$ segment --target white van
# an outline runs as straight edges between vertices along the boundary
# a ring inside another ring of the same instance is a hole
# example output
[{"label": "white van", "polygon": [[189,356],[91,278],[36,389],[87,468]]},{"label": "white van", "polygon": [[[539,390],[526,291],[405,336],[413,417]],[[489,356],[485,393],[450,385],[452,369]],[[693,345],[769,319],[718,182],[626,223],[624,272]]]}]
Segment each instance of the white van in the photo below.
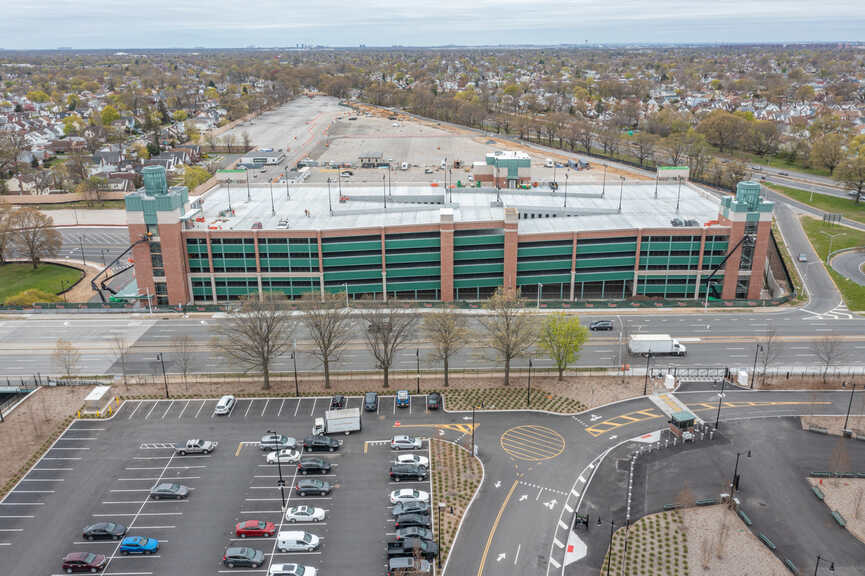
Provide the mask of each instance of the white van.
[{"label": "white van", "polygon": [[280,531],[277,536],[277,547],[280,552],[306,552],[315,550],[319,547],[320,540],[318,536],[304,531]]},{"label": "white van", "polygon": [[234,406],[236,401],[235,397],[232,395],[225,395],[220,398],[213,412],[218,415],[225,415],[230,413]]},{"label": "white van", "polygon": [[552,159],[550,158],[546,158],[545,161],[544,165],[545,167],[550,168],[554,167],[554,163]]},{"label": "white van", "polygon": [[402,162],[401,165],[401,170],[405,171],[409,169],[409,165],[408,162]]}]

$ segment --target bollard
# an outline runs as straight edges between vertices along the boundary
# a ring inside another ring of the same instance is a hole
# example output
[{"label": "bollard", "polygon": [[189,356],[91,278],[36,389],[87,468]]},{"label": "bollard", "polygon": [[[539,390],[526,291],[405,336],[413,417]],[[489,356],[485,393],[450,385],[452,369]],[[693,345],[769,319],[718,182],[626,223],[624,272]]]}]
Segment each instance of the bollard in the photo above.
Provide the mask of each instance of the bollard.
[{"label": "bollard", "polygon": [[113,406],[109,405],[108,410],[108,416],[110,417],[112,413],[112,407]]},{"label": "bollard", "polygon": [[710,430],[709,433],[709,438],[710,440],[713,439],[714,434],[714,430]]},{"label": "bollard", "polygon": [[80,419],[81,417],[81,413],[79,409],[77,412],[77,418]]}]

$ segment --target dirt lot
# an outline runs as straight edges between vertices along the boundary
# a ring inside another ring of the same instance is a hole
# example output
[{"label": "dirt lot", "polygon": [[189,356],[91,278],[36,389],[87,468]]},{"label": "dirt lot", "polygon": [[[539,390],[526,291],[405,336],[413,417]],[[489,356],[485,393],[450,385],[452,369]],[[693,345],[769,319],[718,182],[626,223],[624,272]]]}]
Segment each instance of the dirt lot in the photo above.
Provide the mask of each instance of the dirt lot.
[{"label": "dirt lot", "polygon": [[[801,421],[802,429],[808,429],[811,427],[817,427],[826,429],[827,433],[833,435],[841,435],[844,422],[844,417],[834,416],[802,416]],[[848,428],[851,429],[856,437],[865,437],[865,416],[859,416],[851,415],[847,424]]]},{"label": "dirt lot", "polygon": [[74,386],[76,387],[43,388],[34,393],[11,413],[5,417],[5,422],[0,425],[0,485],[2,494],[6,493],[19,478],[23,467],[29,467],[35,459],[54,439],[66,426],[70,419],[83,404],[84,399],[91,387]]},{"label": "dirt lot", "polygon": [[824,479],[808,478],[811,485],[818,485],[824,494],[827,507],[833,511],[838,510],[847,522],[847,530],[861,541],[865,542],[865,479],[852,479],[842,478]]}]

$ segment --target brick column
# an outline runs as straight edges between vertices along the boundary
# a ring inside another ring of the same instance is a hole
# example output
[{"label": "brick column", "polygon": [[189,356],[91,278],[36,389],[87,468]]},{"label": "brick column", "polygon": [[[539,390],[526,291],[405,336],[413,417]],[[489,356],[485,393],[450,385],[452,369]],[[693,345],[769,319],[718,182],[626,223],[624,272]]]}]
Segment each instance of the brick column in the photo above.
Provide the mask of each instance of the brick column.
[{"label": "brick column", "polygon": [[771,232],[771,223],[767,221],[761,221],[758,225],[757,237],[756,237],[752,263],[751,277],[749,285],[748,294],[748,299],[759,299],[761,294],[770,234]]},{"label": "brick column", "polygon": [[[259,297],[261,299],[263,295],[260,259],[258,231],[253,231],[254,249],[255,259],[256,275]],[[245,251],[244,256],[245,258]]]},{"label": "brick column", "polygon": [[632,297],[637,295],[638,284],[639,278],[639,269],[641,246],[642,235],[642,231],[638,230],[636,238],[635,257],[634,274],[633,278],[632,293],[631,295]]},{"label": "brick column", "polygon": [[211,235],[210,231],[207,231],[206,236],[206,241],[208,261],[208,269],[210,277],[212,299],[214,303],[217,301],[217,295],[215,283],[215,279],[213,267],[213,259],[211,241]]},{"label": "brick column", "polygon": [[451,208],[441,209],[439,230],[440,232],[440,298],[442,302],[452,302],[454,298],[453,255],[454,243],[454,234],[453,211]]},{"label": "brick column", "polygon": [[[322,242],[321,231],[317,231],[316,235],[317,243],[318,265],[320,277],[320,296],[323,302],[325,296],[324,281],[323,267],[322,246]],[[289,255],[290,258],[290,252]]]},{"label": "brick column", "polygon": [[570,285],[569,300],[574,302],[575,296],[575,266],[577,250],[577,236],[574,232],[572,240],[572,247],[570,279]]},{"label": "brick column", "polygon": [[162,251],[163,266],[164,266],[168,298],[170,305],[187,304],[190,300],[188,290],[187,271],[185,267],[184,253],[186,249],[182,235],[182,224],[178,223],[168,224],[159,224],[159,233]]},{"label": "brick column", "polygon": [[696,282],[694,296],[695,300],[699,298],[699,291],[702,274],[704,255],[705,250],[706,234],[706,230],[702,228],[701,233],[701,237],[699,255],[696,277]]},{"label": "brick column", "polygon": [[504,263],[503,286],[504,291],[508,296],[516,296],[517,261],[518,239],[518,215],[515,208],[510,207],[505,208],[504,221]]},{"label": "brick column", "polygon": [[[133,247],[129,255],[133,259],[135,276],[139,293],[142,297],[148,292],[153,295],[155,290],[152,273],[152,267],[149,243],[145,242]],[[130,244],[137,242],[146,234],[146,225],[142,223],[138,224],[129,223],[128,226]]]},{"label": "brick column", "polygon": [[[724,276],[722,292],[722,299],[735,299],[736,289],[741,258],[741,245],[730,256],[725,265],[724,270]],[[734,248],[742,238],[744,234],[745,222],[729,222],[728,220],[731,231],[728,241],[728,252]]]}]

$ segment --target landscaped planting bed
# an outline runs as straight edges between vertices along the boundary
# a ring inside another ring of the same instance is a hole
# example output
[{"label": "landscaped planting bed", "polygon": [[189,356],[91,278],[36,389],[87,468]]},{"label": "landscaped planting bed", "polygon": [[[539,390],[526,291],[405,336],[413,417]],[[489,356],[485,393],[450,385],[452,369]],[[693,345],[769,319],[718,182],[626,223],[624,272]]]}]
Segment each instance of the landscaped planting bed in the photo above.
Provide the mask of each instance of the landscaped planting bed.
[{"label": "landscaped planting bed", "polygon": [[[629,530],[621,528],[615,532],[611,548],[605,558],[601,573],[606,575],[608,562],[611,562],[610,572],[623,575],[685,576],[689,575],[687,535],[683,528],[681,511],[675,510],[647,516],[642,518],[630,526]],[[628,543],[625,552],[626,532]]]},{"label": "landscaped planting bed", "polygon": [[549,393],[543,390],[532,390],[531,397],[531,406],[527,402],[527,390],[522,387],[502,387],[498,388],[474,389],[453,389],[445,391],[445,405],[448,410],[471,410],[473,406],[478,410],[501,410],[526,409],[543,410],[562,413],[575,413],[585,410],[586,406],[581,402],[575,399]]}]

